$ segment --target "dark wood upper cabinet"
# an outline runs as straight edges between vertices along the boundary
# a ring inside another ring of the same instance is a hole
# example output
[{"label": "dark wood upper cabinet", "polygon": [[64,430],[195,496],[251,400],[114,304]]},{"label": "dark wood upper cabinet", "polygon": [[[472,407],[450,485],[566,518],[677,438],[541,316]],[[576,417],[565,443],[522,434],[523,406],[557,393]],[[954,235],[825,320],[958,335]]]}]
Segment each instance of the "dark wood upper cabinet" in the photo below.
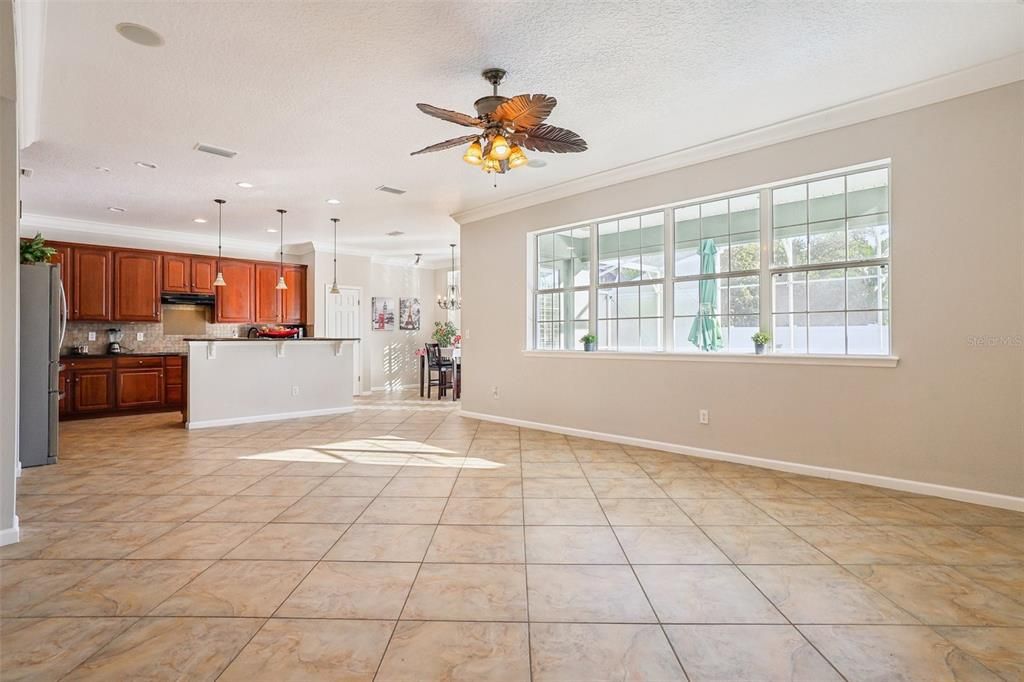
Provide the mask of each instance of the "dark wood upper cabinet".
[{"label": "dark wood upper cabinet", "polygon": [[70,319],[83,320],[108,321],[113,319],[112,314],[113,301],[112,288],[113,252],[108,249],[92,247],[77,246],[72,249],[72,263],[71,274],[73,283],[71,288],[72,294]]},{"label": "dark wood upper cabinet", "polygon": [[55,252],[51,257],[49,263],[60,265],[60,276],[69,308],[72,304],[72,298],[71,287],[72,281],[71,277],[72,265],[72,250],[70,246],[54,246]]},{"label": "dark wood upper cabinet", "polygon": [[220,267],[227,285],[216,289],[216,322],[221,323],[245,323],[253,321],[254,281],[254,266],[253,262],[221,260]]},{"label": "dark wood upper cabinet", "polygon": [[215,289],[213,283],[216,277],[216,259],[191,257],[191,290],[193,293],[206,294],[215,294]]},{"label": "dark wood upper cabinet", "polygon": [[74,372],[72,391],[72,399],[74,412],[94,412],[111,410],[115,407],[114,394],[113,369],[82,369]]},{"label": "dark wood upper cabinet", "polygon": [[159,321],[161,317],[160,299],[161,285],[161,255],[152,252],[118,251],[114,253],[114,310],[113,319],[120,321]]},{"label": "dark wood upper cabinet", "polygon": [[192,279],[191,274],[191,257],[175,254],[164,254],[163,259],[163,281],[162,290],[167,292],[186,293],[191,292]]},{"label": "dark wood upper cabinet", "polygon": [[277,282],[281,271],[278,265],[263,263],[255,263],[255,316],[254,321],[260,323],[276,323],[280,321],[281,307],[281,292],[276,289]]},{"label": "dark wood upper cabinet", "polygon": [[282,303],[281,322],[288,324],[303,324],[306,316],[306,269],[302,266],[285,266],[284,276],[288,289],[282,292]]}]

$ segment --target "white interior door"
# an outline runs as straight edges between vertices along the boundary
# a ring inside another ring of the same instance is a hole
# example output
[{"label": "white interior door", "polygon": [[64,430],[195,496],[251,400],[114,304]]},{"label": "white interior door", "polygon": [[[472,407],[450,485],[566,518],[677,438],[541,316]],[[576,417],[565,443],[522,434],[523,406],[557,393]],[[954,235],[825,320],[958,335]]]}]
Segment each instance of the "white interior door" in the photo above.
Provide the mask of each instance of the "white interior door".
[{"label": "white interior door", "polygon": [[[340,287],[340,294],[331,294],[329,284],[326,288],[325,304],[326,336],[336,338],[360,338],[359,329],[361,293],[360,288]],[[353,359],[354,395],[359,395],[362,391],[361,373],[362,369],[361,354],[361,342],[356,342],[354,346]]]}]

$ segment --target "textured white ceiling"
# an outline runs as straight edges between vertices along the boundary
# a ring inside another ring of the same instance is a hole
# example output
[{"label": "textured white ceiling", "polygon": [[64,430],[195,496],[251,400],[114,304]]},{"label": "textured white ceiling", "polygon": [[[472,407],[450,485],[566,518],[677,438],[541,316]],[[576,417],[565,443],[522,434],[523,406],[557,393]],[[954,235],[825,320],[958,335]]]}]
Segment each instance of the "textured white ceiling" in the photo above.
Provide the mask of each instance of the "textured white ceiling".
[{"label": "textured white ceiling", "polygon": [[[371,250],[443,251],[458,231],[449,214],[994,60],[1022,49],[1024,7],[1021,3],[760,2],[733,0],[714,2],[422,2],[76,2],[48,2],[38,140],[24,151],[22,164],[36,173],[22,184],[25,212],[137,226],[206,233],[215,228],[214,197],[226,197],[225,233],[238,239],[277,241],[265,229],[276,224],[275,208],[288,208],[287,242],[330,239],[332,216],[342,217],[343,242]],[[478,72],[491,65],[510,70],[502,95],[539,91],[559,98],[550,122],[579,132],[591,150],[577,155],[545,155],[546,169],[523,168],[498,179],[497,190],[482,172],[461,162],[459,149],[412,158],[408,152],[469,131],[422,115],[413,106],[419,101],[472,113],[472,102],[489,91]],[[166,39],[163,48],[145,48],[124,40],[113,29],[124,20],[150,26]],[[192,151],[198,141],[238,150],[233,161]],[[373,191],[381,183],[409,190],[401,198]],[[136,160],[158,163],[159,170],[138,169]],[[238,189],[235,181],[254,182],[256,190]],[[128,209],[123,215],[106,211],[111,204]],[[324,204],[330,196],[344,201],[338,208]],[[211,219],[205,226],[191,222],[197,215]]]}]

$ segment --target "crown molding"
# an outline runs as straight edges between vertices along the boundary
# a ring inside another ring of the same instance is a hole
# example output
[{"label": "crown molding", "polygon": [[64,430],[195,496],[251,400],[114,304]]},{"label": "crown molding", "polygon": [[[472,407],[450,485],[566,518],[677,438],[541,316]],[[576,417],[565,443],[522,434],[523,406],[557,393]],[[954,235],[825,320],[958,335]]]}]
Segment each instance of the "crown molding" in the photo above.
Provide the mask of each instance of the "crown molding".
[{"label": "crown molding", "polygon": [[1024,52],[1018,52],[1004,58],[807,114],[615,168],[585,176],[454,213],[451,217],[461,226],[531,206],[626,182],[731,155],[851,125],[1015,82],[1024,79]]}]

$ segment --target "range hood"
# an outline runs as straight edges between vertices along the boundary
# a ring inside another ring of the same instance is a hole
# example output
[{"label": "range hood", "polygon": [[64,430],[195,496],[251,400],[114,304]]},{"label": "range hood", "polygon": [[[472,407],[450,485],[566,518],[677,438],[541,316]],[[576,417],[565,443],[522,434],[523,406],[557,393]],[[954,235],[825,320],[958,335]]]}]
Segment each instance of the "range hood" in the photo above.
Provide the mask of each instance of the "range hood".
[{"label": "range hood", "polygon": [[215,296],[208,294],[180,293],[162,293],[161,298],[161,304],[179,304],[198,305],[215,306]]}]

